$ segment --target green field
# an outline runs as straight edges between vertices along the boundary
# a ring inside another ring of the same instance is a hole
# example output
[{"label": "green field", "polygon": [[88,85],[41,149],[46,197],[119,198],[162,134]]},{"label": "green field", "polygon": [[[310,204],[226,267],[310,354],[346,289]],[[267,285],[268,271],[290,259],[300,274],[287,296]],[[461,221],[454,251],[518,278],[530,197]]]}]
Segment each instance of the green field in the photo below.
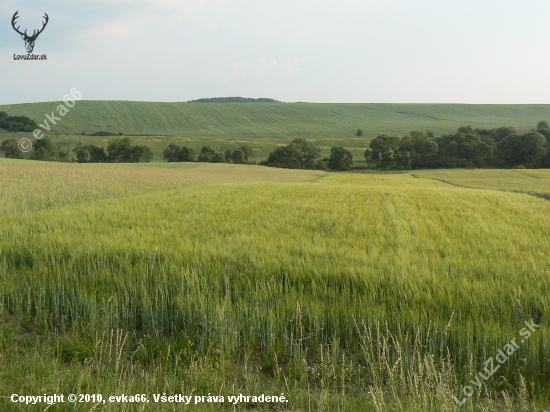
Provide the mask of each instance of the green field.
[{"label": "green field", "polygon": [[[401,136],[413,130],[430,130],[437,134],[454,132],[458,127],[468,125],[483,128],[513,126],[520,130],[531,130],[541,120],[550,120],[550,105],[471,105],[449,104],[329,104],[307,103],[165,103],[110,101],[79,101],[48,136],[54,139],[55,143],[66,148],[74,147],[79,141],[83,143],[106,144],[109,138],[77,136],[84,132],[107,131],[129,135],[152,135],[133,138],[136,143],[150,145],[155,155],[155,161],[162,161],[162,150],[172,142],[188,145],[197,151],[207,143],[219,150],[233,148],[242,143],[248,143],[254,150],[253,160],[263,160],[277,145],[286,144],[298,137],[314,140],[322,149],[326,156],[334,145],[344,146],[351,151],[355,159],[361,161],[370,139],[382,133]],[[27,115],[40,124],[60,104],[55,102],[0,106],[0,110],[12,115]],[[357,128],[363,129],[366,137],[354,138]],[[15,136],[8,133],[0,133],[0,140]],[[17,133],[17,138],[26,136]]]},{"label": "green field", "polygon": [[[550,348],[548,344],[550,297],[550,202],[526,192],[549,192],[550,171],[448,171],[404,173],[332,173],[285,170],[251,166],[203,164],[89,165],[0,160],[0,284],[0,394],[99,393],[106,395],[156,393],[206,395],[285,395],[288,404],[209,404],[188,406],[189,410],[408,411],[549,410]],[[540,326],[461,409],[452,399],[484,368],[484,362],[512,339],[533,318]],[[92,404],[54,409],[88,411],[182,410],[187,407],[171,404]],[[18,406],[0,397],[0,410],[40,411],[46,407]]]}]

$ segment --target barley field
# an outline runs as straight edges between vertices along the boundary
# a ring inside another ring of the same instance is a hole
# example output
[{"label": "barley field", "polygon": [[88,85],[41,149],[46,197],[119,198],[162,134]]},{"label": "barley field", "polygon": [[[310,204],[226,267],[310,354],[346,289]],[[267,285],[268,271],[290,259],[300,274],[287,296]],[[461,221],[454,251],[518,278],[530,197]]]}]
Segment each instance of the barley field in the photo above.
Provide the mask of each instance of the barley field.
[{"label": "barley field", "polygon": [[[550,299],[550,202],[527,192],[548,193],[549,171],[447,171],[407,173],[329,173],[219,164],[168,165],[83,165],[1,160],[0,221],[0,394],[96,393],[104,396],[126,394],[172,394],[225,396],[226,402],[183,406],[175,404],[87,403],[59,406],[55,410],[145,411],[150,410],[432,411],[550,410],[550,347],[548,343]],[[463,389],[510,340],[518,340],[527,320],[540,325],[498,369],[466,398]],[[228,403],[228,395],[284,395],[289,403]],[[0,409],[8,411],[40,411],[45,407],[18,405],[0,397]],[[461,408],[452,397],[466,400]]]}]

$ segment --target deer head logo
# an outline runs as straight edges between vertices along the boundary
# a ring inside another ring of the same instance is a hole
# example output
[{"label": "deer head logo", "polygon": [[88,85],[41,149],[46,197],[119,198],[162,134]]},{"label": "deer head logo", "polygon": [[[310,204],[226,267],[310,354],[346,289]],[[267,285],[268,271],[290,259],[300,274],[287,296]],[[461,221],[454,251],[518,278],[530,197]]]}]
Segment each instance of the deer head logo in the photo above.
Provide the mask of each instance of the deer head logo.
[{"label": "deer head logo", "polygon": [[25,42],[25,46],[28,54],[32,53],[35,45],[36,40],[40,34],[45,28],[48,23],[49,19],[48,15],[45,13],[44,19],[43,26],[40,30],[34,30],[32,35],[30,37],[27,33],[26,29],[24,33],[19,30],[20,25],[16,27],[16,21],[19,16],[17,11],[13,16],[12,21],[12,26],[17,33],[21,35],[21,36]]}]

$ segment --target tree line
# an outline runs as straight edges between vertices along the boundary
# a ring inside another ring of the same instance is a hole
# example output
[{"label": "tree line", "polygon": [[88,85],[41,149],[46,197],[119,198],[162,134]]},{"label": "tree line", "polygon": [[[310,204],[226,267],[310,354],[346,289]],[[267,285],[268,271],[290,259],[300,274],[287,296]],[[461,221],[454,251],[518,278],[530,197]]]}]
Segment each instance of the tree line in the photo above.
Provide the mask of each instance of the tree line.
[{"label": "tree line", "polygon": [[[450,168],[546,168],[550,167],[550,127],[546,121],[540,121],[536,128],[528,132],[520,132],[512,127],[502,127],[490,129],[474,129],[470,126],[462,126],[454,133],[438,136],[428,131],[414,131],[401,137],[382,134],[371,140],[364,154],[367,166],[354,166],[352,153],[344,147],[336,146],[332,148],[328,157],[322,157],[320,148],[310,141],[299,138],[284,146],[277,147],[260,165],[280,168],[345,171],[352,169],[404,170]],[[14,139],[5,139],[0,148],[8,158],[57,161],[75,161],[79,163],[128,163],[151,162],[153,155],[149,146],[133,145],[128,137],[111,139],[106,148],[79,143],[70,153],[54,147],[48,138],[37,140],[30,155],[24,156]],[[163,159],[168,162],[197,162],[248,164],[257,164],[249,160],[253,152],[247,144],[218,153],[210,146],[204,146],[197,155],[192,148],[171,143],[163,152]],[[0,126],[2,121],[15,123],[19,117],[2,116],[0,111]]]},{"label": "tree line", "polygon": [[[292,169],[339,170],[348,170],[353,166],[352,153],[341,147],[333,147],[329,158],[321,158],[321,150],[315,144],[304,139],[294,139],[289,145],[279,147],[269,155],[268,159],[258,164],[267,166]],[[235,149],[229,149],[224,152],[217,153],[211,146],[204,146],[196,158],[193,149],[185,146],[181,147],[175,144],[170,144],[163,152],[164,159],[169,162],[192,162],[196,161],[200,162],[246,164],[257,164],[249,161],[252,151],[248,146],[242,145]]]},{"label": "tree line", "polygon": [[39,127],[38,126],[37,123],[33,120],[25,116],[9,116],[5,111],[0,111],[0,128],[10,132],[31,132]]},{"label": "tree line", "polygon": [[[53,161],[74,161],[80,163],[131,163],[150,162],[154,156],[149,146],[137,145],[133,145],[128,137],[123,138],[113,138],[108,142],[107,149],[93,145],[83,145],[80,143],[71,151],[66,152],[54,146],[52,142],[49,138],[45,138],[38,140],[33,144],[32,151],[26,156],[30,160]],[[0,146],[0,151],[4,152],[6,158],[22,159],[25,158],[15,139],[7,139]],[[71,154],[75,155],[73,158]]]},{"label": "tree line", "polygon": [[491,129],[474,129],[470,126],[461,127],[454,133],[436,137],[430,132],[412,132],[408,135],[401,137],[386,135],[379,135],[370,142],[370,148],[365,151],[365,158],[369,168],[384,170],[432,169],[445,168],[511,168],[515,167],[536,168],[545,168],[550,167],[550,129],[547,121],[540,121],[536,128],[528,132],[518,132],[514,127],[502,127]]}]

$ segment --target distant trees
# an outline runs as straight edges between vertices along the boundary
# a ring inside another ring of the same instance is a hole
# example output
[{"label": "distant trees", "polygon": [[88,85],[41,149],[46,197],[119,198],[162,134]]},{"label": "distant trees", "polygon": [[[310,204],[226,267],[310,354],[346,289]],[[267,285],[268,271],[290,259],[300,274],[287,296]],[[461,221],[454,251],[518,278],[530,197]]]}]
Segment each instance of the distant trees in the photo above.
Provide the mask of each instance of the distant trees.
[{"label": "distant trees", "polygon": [[383,134],[376,137],[370,143],[370,149],[365,150],[365,157],[368,163],[372,165],[373,167],[384,170],[397,168],[398,160],[397,153],[401,140],[399,137],[391,136]]},{"label": "distant trees", "polygon": [[38,126],[36,122],[28,117],[24,116],[9,116],[6,112],[0,111],[0,128],[4,129],[11,132],[31,132],[38,128]]},{"label": "distant trees", "polygon": [[219,163],[224,163],[225,161],[225,155],[221,153],[216,153],[216,151],[210,146],[204,146],[201,150],[198,156],[198,161],[200,162]]},{"label": "distant trees", "polygon": [[140,145],[132,145],[131,140],[127,137],[122,138],[114,138],[110,140],[107,147],[107,152],[104,148],[93,145],[82,145],[80,142],[73,151],[76,156],[76,161],[80,163],[133,163],[150,162],[153,157],[152,151],[148,146]]},{"label": "distant trees", "polygon": [[303,139],[299,138],[300,139],[294,139],[289,145],[280,147],[270,154],[267,161],[260,163],[267,166],[294,169],[323,169],[322,161],[320,158],[320,149],[314,144]]},{"label": "distant trees", "polygon": [[355,136],[360,137],[364,136],[363,135],[363,130],[360,128],[358,128],[355,134]]},{"label": "distant trees", "polygon": [[60,161],[64,154],[60,150],[55,148],[52,142],[49,138],[44,138],[40,140],[37,140],[33,146],[33,151],[29,157],[30,160],[51,161]]},{"label": "distant trees", "polygon": [[23,159],[23,152],[19,149],[17,141],[14,139],[8,139],[4,141],[3,141],[1,145],[0,146],[0,151],[4,152],[6,158],[19,159]]},{"label": "distant trees", "polygon": [[353,164],[353,158],[351,152],[342,147],[333,147],[331,150],[331,154],[328,163],[328,167],[333,170],[345,171],[350,169]]},{"label": "distant trees", "polygon": [[435,137],[431,132],[411,132],[408,136],[400,137],[381,135],[372,140],[369,148],[365,152],[365,158],[370,167],[383,170],[396,169],[460,168],[469,167],[485,168],[490,167],[510,167],[523,166],[528,168],[545,167],[550,167],[550,130],[547,123],[543,121],[537,124],[537,130],[525,133],[520,133],[513,127],[501,127],[493,129],[474,129],[470,126],[460,127],[456,133]]},{"label": "distant trees", "polygon": [[547,144],[546,138],[541,134],[537,132],[530,132],[525,134],[515,133],[508,136],[498,143],[497,148],[497,157],[499,166],[509,167],[522,166],[529,168],[541,167],[541,163],[547,154],[546,148]]},{"label": "distant trees", "polygon": [[192,149],[185,146],[181,147],[177,144],[171,143],[163,152],[164,159],[168,162],[191,162],[195,161],[195,155]]},{"label": "distant trees", "polygon": [[93,145],[88,145],[84,146],[80,142],[73,151],[76,155],[76,161],[79,163],[105,163],[108,161],[108,157],[106,153],[104,148]]}]

